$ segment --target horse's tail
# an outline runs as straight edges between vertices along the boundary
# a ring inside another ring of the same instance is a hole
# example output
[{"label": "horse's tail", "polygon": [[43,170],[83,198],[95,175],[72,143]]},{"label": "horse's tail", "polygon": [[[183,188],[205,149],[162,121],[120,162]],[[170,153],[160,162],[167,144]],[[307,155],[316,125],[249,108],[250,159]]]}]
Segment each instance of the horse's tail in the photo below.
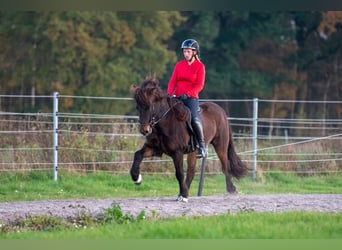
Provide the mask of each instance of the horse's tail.
[{"label": "horse's tail", "polygon": [[244,177],[248,173],[248,169],[246,165],[242,162],[240,158],[237,154],[235,150],[234,143],[233,144],[232,134],[230,130],[229,132],[229,138],[230,138],[228,146],[228,152],[227,152],[230,165],[230,172],[235,178],[240,179]]}]

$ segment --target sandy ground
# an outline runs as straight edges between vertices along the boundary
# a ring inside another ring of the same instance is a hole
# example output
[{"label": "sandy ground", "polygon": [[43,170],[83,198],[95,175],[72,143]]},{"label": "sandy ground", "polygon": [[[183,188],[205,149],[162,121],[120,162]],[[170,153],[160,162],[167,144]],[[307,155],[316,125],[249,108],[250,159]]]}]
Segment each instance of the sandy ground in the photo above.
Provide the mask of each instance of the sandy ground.
[{"label": "sandy ground", "polygon": [[189,216],[206,216],[222,214],[246,212],[275,212],[298,211],[309,211],[338,213],[342,213],[342,194],[278,194],[274,195],[239,195],[211,196],[191,197],[187,203],[181,202],[177,202],[175,197],[141,198],[120,198],[98,199],[60,200],[31,201],[15,202],[0,202],[0,219],[3,223],[28,216],[44,215],[48,215],[66,218],[75,218],[84,213],[94,217],[116,204],[120,205],[123,213],[137,216],[141,211],[145,211],[146,218],[160,218]]}]

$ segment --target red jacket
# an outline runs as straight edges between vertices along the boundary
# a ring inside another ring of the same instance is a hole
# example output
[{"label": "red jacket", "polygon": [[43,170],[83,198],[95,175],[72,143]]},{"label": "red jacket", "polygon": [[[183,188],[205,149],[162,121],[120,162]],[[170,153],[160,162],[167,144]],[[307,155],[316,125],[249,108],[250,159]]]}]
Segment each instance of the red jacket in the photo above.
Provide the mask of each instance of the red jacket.
[{"label": "red jacket", "polygon": [[205,67],[203,63],[197,60],[195,60],[190,66],[185,59],[180,61],[176,64],[173,72],[169,82],[167,92],[171,95],[176,95],[177,97],[183,94],[187,94],[190,97],[199,98],[199,92],[204,88],[205,74]]}]

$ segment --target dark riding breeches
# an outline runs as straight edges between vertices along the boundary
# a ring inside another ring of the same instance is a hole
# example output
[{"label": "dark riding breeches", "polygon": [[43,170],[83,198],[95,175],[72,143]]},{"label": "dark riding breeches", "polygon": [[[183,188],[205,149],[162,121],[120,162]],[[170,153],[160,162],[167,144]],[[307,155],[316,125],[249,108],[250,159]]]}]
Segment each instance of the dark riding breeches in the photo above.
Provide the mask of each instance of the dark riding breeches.
[{"label": "dark riding breeches", "polygon": [[198,117],[200,120],[199,109],[200,109],[199,106],[199,100],[196,98],[188,98],[185,100],[183,100],[184,104],[189,108],[192,116],[192,118]]}]

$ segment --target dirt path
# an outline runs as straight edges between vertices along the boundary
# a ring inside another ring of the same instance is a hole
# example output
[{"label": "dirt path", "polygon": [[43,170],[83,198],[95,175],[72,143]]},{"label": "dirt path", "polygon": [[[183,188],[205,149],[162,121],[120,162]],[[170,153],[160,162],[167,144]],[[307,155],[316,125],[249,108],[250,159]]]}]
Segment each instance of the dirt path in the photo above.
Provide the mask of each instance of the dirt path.
[{"label": "dirt path", "polygon": [[33,216],[38,215],[51,215],[65,218],[70,217],[76,217],[84,212],[91,216],[95,216],[112,206],[113,203],[119,204],[124,214],[129,214],[136,216],[144,210],[147,218],[152,217],[164,218],[168,217],[212,215],[252,211],[259,212],[310,211],[340,213],[342,212],[342,194],[278,194],[276,195],[239,195],[213,196],[191,197],[188,203],[176,202],[174,197],[150,198],[127,198],[97,199],[63,200],[36,201],[28,202],[4,202],[0,203],[0,221],[5,222],[20,218],[23,218],[29,215]]}]

